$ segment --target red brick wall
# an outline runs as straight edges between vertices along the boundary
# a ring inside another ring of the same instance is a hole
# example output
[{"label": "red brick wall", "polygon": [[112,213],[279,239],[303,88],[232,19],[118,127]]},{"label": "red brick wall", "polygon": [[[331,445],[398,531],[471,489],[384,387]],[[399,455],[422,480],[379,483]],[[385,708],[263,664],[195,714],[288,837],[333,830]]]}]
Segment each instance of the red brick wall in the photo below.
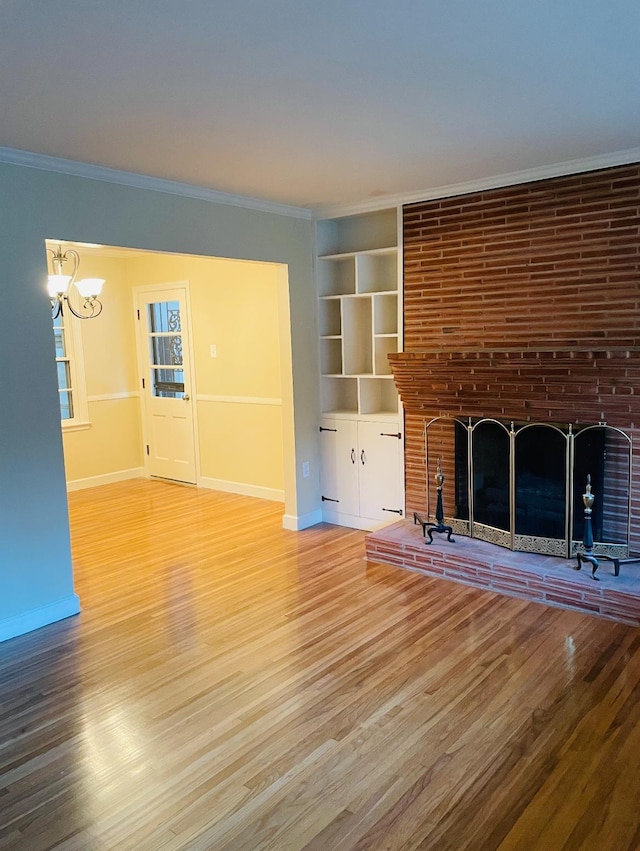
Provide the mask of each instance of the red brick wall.
[{"label": "red brick wall", "polygon": [[[404,352],[389,357],[405,408],[407,512],[424,511],[426,489],[424,423],[435,415],[490,416],[506,419],[593,423],[604,420],[640,436],[640,164],[409,205],[404,208]],[[640,546],[640,501],[633,500],[633,545]],[[640,493],[640,458],[634,457],[634,492]]]},{"label": "red brick wall", "polygon": [[639,251],[640,247],[640,164],[410,205],[404,208],[405,350],[415,351],[427,348],[452,348],[459,352],[469,348],[609,347],[635,344],[640,333]]}]

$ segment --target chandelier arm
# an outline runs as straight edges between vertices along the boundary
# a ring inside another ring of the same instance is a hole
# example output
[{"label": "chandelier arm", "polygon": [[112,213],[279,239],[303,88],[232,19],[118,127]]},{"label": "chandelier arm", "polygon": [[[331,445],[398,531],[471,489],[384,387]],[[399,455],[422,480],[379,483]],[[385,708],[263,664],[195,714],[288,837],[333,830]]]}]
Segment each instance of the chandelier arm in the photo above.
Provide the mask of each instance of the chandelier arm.
[{"label": "chandelier arm", "polygon": [[68,249],[64,254],[65,260],[70,257],[73,258],[74,265],[71,274],[71,278],[69,286],[72,286],[75,282],[79,270],[80,264],[80,257],[77,251],[73,249]]},{"label": "chandelier arm", "polygon": [[52,314],[52,319],[54,320],[60,317],[63,313],[62,306],[62,300],[59,298],[50,298]]},{"label": "chandelier arm", "polygon": [[[82,313],[74,308],[68,296],[65,296],[66,303],[71,313],[79,319],[90,319],[99,316],[102,311],[103,306],[99,299],[85,299],[83,308],[89,311],[88,313]],[[60,312],[63,312],[62,306]]]},{"label": "chandelier arm", "polygon": [[69,259],[73,259],[73,269],[70,275],[70,280],[69,285],[73,284],[77,276],[80,264],[80,257],[78,252],[73,249],[68,249],[63,252],[62,245],[58,245],[56,250],[49,247],[45,247],[46,254],[51,256],[51,263],[54,274],[64,274],[63,268]]}]

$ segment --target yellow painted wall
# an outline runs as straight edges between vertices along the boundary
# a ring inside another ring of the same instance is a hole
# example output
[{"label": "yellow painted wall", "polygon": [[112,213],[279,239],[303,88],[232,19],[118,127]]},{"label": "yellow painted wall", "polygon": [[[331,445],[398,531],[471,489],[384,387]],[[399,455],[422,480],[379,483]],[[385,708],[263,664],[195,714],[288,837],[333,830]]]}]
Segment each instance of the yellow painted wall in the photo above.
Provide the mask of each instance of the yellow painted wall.
[{"label": "yellow painted wall", "polygon": [[[284,487],[282,413],[281,397],[282,391],[277,265],[181,255],[147,254],[127,258],[127,274],[132,287],[189,281],[199,436],[200,477],[205,480],[281,491]],[[212,359],[209,347],[216,345],[217,356]]]},{"label": "yellow painted wall", "polygon": [[[189,281],[190,291],[197,394],[280,398],[281,394],[276,265],[211,258],[201,258],[178,255],[145,254],[127,259],[127,267],[131,284],[137,286]],[[210,346],[213,342],[217,347],[217,358],[210,358]]]},{"label": "yellow painted wall", "polygon": [[[166,254],[142,254],[115,258],[81,250],[81,276],[105,277],[102,314],[96,319],[81,323],[90,426],[85,430],[63,432],[66,478],[71,483],[144,467],[143,442],[139,400],[137,396],[138,383],[133,312],[133,290],[135,286],[189,281],[191,305],[201,481],[210,486],[238,485],[265,490],[265,494],[278,498],[284,487],[281,370],[277,265]],[[217,357],[211,358],[210,345],[216,345]],[[118,394],[124,398],[99,398]]]},{"label": "yellow painted wall", "polygon": [[200,458],[203,475],[220,482],[242,483],[254,487],[283,490],[282,406],[256,405],[241,403],[216,403],[198,402],[198,411],[200,434]]},{"label": "yellow painted wall", "polygon": [[84,479],[121,473],[128,470],[141,469],[143,465],[141,428],[139,412],[139,400],[135,398],[89,403],[89,414],[91,425],[89,429],[69,432],[63,434],[66,479],[70,486]]},{"label": "yellow painted wall", "polygon": [[89,396],[137,391],[136,346],[131,289],[127,274],[125,259],[92,255],[88,252],[81,255],[81,269],[79,277],[104,277],[105,283],[101,297],[104,307],[102,314],[95,320],[82,322],[83,346],[86,363],[87,392]]},{"label": "yellow painted wall", "polygon": [[63,428],[64,459],[67,482],[72,484],[81,480],[138,469],[143,466],[142,439],[137,392],[136,356],[131,289],[127,277],[124,259],[100,256],[80,250],[81,260],[79,277],[102,277],[106,280],[101,298],[104,307],[100,317],[84,321],[70,317],[69,322],[78,322],[81,332],[90,428],[68,431]]}]

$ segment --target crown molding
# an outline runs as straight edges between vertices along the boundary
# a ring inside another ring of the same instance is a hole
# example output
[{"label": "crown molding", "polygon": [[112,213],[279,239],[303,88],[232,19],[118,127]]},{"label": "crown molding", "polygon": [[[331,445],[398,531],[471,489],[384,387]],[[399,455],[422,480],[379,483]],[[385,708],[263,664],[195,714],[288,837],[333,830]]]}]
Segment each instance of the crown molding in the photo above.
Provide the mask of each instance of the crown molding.
[{"label": "crown molding", "polygon": [[640,147],[557,163],[479,179],[410,192],[379,196],[374,199],[346,204],[323,205],[309,209],[233,194],[175,181],[5,147],[0,147],[0,162],[127,186],[181,196],[218,204],[223,204],[302,219],[319,219],[371,212],[391,207],[513,185],[633,163],[640,162]]},{"label": "crown molding", "polygon": [[314,208],[314,218],[321,219],[370,212],[396,206],[471,193],[484,190],[498,188],[622,165],[640,162],[640,147],[587,157],[469,181],[399,194],[380,196],[370,200],[351,204],[330,205]]},{"label": "crown molding", "polygon": [[229,205],[296,218],[311,219],[314,215],[311,209],[293,206],[244,196],[236,195],[181,182],[109,168],[102,166],[4,147],[0,147],[0,163],[5,163],[111,183],[192,198],[212,203]]}]

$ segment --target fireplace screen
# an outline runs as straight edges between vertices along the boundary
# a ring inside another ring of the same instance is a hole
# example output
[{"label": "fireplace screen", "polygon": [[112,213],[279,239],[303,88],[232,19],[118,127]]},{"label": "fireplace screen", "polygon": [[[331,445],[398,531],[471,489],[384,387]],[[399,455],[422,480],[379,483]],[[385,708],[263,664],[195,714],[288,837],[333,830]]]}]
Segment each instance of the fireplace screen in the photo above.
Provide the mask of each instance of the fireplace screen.
[{"label": "fireplace screen", "polygon": [[436,418],[426,425],[427,509],[429,517],[435,517],[437,492],[435,478],[439,462],[444,475],[443,496],[445,520],[457,532],[516,550],[571,557],[582,540],[584,523],[583,491],[589,474],[595,499],[592,516],[595,553],[623,558],[628,555],[630,514],[631,440],[623,431],[602,424],[580,428],[541,423],[506,423],[491,419],[461,421],[450,418]]}]

